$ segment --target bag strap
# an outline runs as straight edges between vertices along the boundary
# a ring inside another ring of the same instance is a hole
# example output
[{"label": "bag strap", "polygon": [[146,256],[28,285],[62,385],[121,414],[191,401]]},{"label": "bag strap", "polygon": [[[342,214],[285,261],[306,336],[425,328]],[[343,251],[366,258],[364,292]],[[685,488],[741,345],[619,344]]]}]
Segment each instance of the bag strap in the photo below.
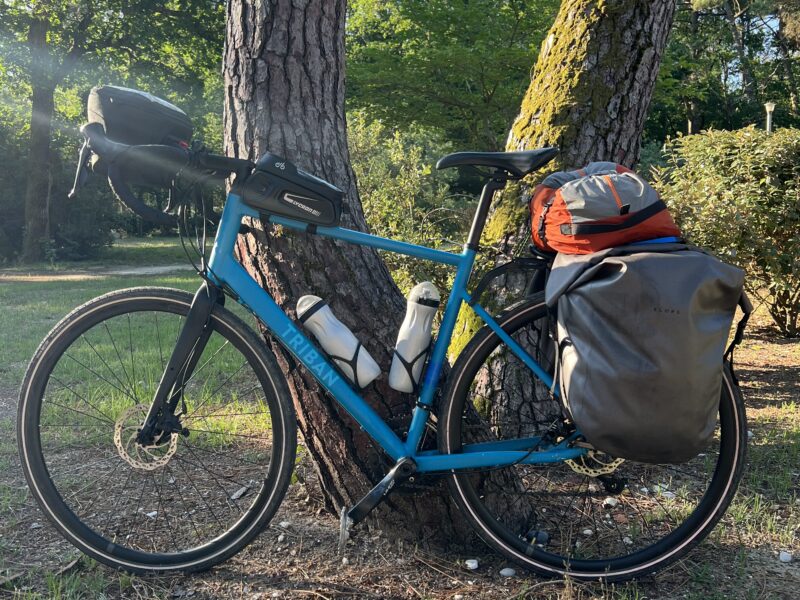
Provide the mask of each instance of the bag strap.
[{"label": "bag strap", "polygon": [[666,204],[661,200],[660,200],[632,214],[632,216],[623,222],[610,224],[606,223],[590,223],[568,224],[561,225],[561,233],[564,235],[588,235],[595,234],[610,233],[637,226],[646,220],[667,209]]},{"label": "bag strap", "polygon": [[729,361],[731,373],[734,383],[738,385],[738,379],[735,374],[733,362],[734,349],[743,341],[744,332],[747,324],[752,313],[753,307],[746,293],[743,290],[738,300],[738,305],[744,314],[737,324],[736,331],[733,338],[724,355],[724,359]]},{"label": "bag strap", "polygon": [[554,202],[555,198],[555,192],[552,193],[543,207],[538,224],[537,232],[543,246],[548,247],[546,236],[546,217]]}]

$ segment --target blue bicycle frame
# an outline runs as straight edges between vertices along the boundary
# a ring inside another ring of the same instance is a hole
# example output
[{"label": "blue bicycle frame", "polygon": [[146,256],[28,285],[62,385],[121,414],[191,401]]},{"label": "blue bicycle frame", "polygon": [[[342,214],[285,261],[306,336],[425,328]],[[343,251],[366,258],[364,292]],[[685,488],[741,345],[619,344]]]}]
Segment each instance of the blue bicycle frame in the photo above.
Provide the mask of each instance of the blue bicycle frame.
[{"label": "blue bicycle frame", "polygon": [[[452,266],[456,268],[455,279],[426,371],[406,439],[400,439],[385,422],[339,373],[290,318],[285,314],[268,293],[257,284],[235,258],[233,252],[243,217],[261,218],[259,212],[247,206],[237,194],[232,193],[228,196],[208,265],[208,277],[216,285],[233,291],[240,303],[253,313],[282,344],[316,379],[394,461],[411,458],[415,463],[417,473],[496,467],[518,463],[542,464],[577,458],[586,453],[586,449],[569,447],[570,438],[548,447],[532,450],[544,445],[538,437],[465,445],[460,454],[443,454],[438,451],[418,451],[461,305],[466,302],[483,322],[490,327],[523,363],[549,387],[553,379],[478,303],[472,303],[466,288],[473,269],[476,251],[467,244],[462,253],[458,254],[393,240],[339,227],[316,227],[315,234]],[[271,215],[268,222],[295,230],[308,231],[308,223]]]}]

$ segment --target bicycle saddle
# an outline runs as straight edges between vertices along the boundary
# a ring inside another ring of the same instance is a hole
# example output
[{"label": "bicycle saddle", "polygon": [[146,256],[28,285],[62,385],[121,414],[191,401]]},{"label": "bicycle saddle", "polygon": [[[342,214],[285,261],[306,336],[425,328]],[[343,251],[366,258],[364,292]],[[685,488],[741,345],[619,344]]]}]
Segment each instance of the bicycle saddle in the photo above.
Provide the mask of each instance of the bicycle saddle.
[{"label": "bicycle saddle", "polygon": [[510,152],[459,152],[450,154],[443,157],[436,164],[436,169],[441,169],[463,165],[494,167],[506,171],[516,178],[521,178],[550,162],[559,152],[558,147],[549,147],[534,150]]}]

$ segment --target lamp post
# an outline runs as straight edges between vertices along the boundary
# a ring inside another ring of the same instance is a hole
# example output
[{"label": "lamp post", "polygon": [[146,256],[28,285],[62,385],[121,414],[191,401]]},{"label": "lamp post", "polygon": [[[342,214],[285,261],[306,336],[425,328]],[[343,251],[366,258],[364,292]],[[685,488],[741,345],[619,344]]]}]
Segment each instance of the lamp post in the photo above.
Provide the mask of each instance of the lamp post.
[{"label": "lamp post", "polygon": [[766,131],[768,134],[772,134],[773,124],[773,112],[776,106],[775,102],[767,102],[764,104],[766,111]]}]

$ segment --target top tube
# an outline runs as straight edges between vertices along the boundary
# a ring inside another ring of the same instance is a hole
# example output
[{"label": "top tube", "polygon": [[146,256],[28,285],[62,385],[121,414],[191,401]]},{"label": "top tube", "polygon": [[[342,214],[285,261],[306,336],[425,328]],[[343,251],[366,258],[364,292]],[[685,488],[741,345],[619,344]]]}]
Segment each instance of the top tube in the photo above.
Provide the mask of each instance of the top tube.
[{"label": "top tube", "polygon": [[414,244],[382,237],[354,230],[338,227],[311,226],[307,223],[279,216],[269,215],[269,222],[297,230],[306,231],[327,237],[361,245],[406,255],[448,265],[459,266],[464,258],[465,254],[457,254]]}]

